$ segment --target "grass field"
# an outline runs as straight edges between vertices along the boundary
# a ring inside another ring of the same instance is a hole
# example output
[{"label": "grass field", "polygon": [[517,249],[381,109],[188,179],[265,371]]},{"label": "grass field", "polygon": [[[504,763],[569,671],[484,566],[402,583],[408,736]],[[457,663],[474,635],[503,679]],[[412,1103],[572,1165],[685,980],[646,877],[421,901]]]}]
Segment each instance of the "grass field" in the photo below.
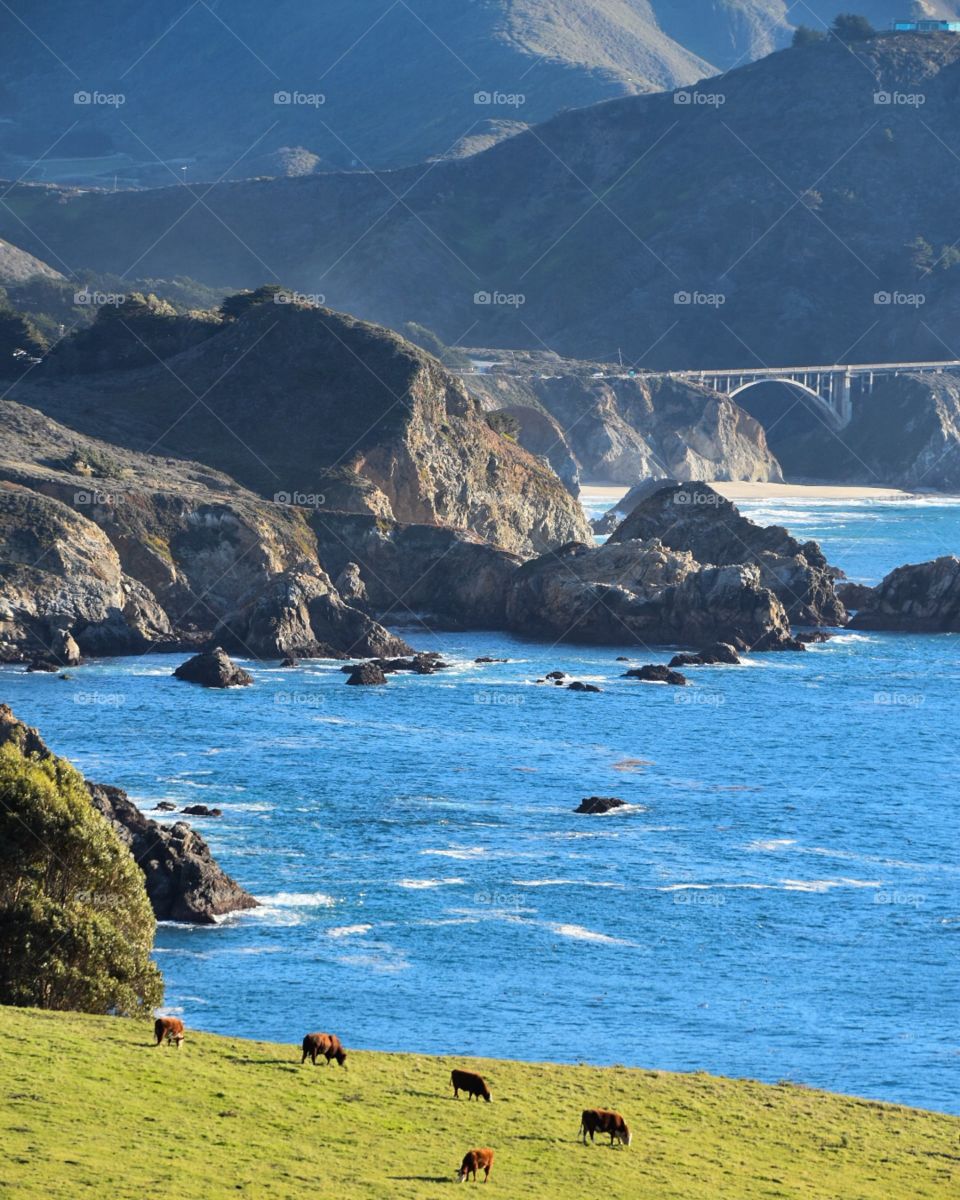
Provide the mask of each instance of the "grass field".
[{"label": "grass field", "polygon": [[[492,1104],[451,1099],[449,1069],[462,1060],[352,1051],[348,1069],[299,1066],[300,1048],[190,1033],[182,1049],[153,1047],[150,1023],[0,1007],[0,1196],[26,1200],[57,1198],[284,1198],[434,1197],[449,1194],[462,1156],[469,1147],[490,1145],[497,1153],[488,1189],[505,1197],[632,1200],[798,1197],[807,1200],[906,1200],[960,1196],[960,1119],[787,1086],[631,1069],[478,1061],[494,1095]],[[631,1148],[582,1147],[575,1140],[581,1109],[597,1105],[623,1111],[634,1135]]]}]

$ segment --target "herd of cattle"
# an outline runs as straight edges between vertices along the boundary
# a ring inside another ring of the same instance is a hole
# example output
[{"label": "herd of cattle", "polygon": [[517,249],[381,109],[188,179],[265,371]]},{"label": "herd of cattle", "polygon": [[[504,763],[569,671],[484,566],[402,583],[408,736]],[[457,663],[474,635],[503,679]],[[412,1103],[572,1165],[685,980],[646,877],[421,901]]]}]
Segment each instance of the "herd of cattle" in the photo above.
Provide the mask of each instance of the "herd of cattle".
[{"label": "herd of cattle", "polygon": [[[611,1147],[616,1142],[628,1147],[632,1137],[621,1113],[604,1109],[584,1109],[578,1134],[586,1146],[588,1134],[592,1143],[597,1133],[609,1135]],[[333,1059],[346,1071],[347,1052],[337,1036],[329,1033],[309,1033],[303,1038],[301,1066],[309,1057],[315,1067],[319,1058],[324,1058],[328,1067]],[[470,1099],[482,1099],[489,1103],[492,1099],[489,1087],[483,1077],[476,1073],[459,1069],[452,1069],[451,1078],[455,1100],[462,1090]],[[468,1150],[455,1177],[462,1183],[471,1176],[476,1183],[478,1170],[483,1170],[485,1184],[491,1173],[495,1150],[487,1147]],[[177,1017],[157,1017],[154,1029],[157,1047],[166,1039],[168,1045],[175,1043],[179,1049],[184,1039],[184,1024]]]}]

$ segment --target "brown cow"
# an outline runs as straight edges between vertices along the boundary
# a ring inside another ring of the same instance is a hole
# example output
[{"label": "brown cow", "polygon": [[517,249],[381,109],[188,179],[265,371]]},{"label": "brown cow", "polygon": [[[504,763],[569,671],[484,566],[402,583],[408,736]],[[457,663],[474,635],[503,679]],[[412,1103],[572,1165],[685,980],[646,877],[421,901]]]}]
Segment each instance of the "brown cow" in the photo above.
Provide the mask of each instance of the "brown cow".
[{"label": "brown cow", "polygon": [[589,1109],[582,1112],[581,1125],[578,1134],[582,1133],[585,1146],[588,1133],[593,1143],[596,1133],[608,1133],[610,1137],[610,1146],[614,1144],[615,1139],[627,1147],[631,1144],[631,1135],[627,1125],[622,1115],[614,1111],[602,1109]]},{"label": "brown cow", "polygon": [[155,1022],[154,1029],[157,1047],[166,1038],[168,1045],[175,1041],[179,1050],[184,1039],[184,1024],[178,1017],[167,1017],[158,1017]]},{"label": "brown cow", "polygon": [[336,1059],[339,1065],[346,1070],[346,1061],[347,1053],[339,1039],[336,1035],[325,1033],[312,1033],[305,1036],[302,1043],[302,1052],[301,1066],[308,1056],[316,1067],[318,1057],[322,1055],[326,1060],[326,1065],[329,1066],[332,1059]]},{"label": "brown cow", "polygon": [[456,1177],[461,1183],[467,1180],[472,1172],[474,1184],[477,1180],[477,1169],[484,1169],[484,1184],[488,1181],[492,1168],[494,1152],[491,1148],[479,1148],[468,1151],[463,1160]]},{"label": "brown cow", "polygon": [[488,1086],[482,1077],[478,1074],[454,1068],[451,1073],[451,1081],[453,1086],[455,1099],[459,1099],[459,1091],[464,1090],[472,1100],[481,1096],[486,1102],[490,1102],[491,1096]]}]

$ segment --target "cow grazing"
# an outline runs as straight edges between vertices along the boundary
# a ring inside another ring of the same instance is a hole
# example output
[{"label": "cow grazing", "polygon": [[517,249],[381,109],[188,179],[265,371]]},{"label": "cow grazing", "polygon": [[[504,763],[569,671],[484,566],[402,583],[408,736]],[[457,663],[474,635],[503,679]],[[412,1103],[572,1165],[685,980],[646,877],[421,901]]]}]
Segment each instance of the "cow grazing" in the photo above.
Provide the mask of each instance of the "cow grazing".
[{"label": "cow grazing", "polygon": [[181,1019],[174,1017],[158,1017],[155,1022],[154,1031],[158,1047],[166,1037],[168,1045],[175,1041],[179,1050],[184,1038],[184,1026]]},{"label": "cow grazing", "polygon": [[457,1175],[458,1182],[465,1182],[472,1173],[474,1184],[477,1180],[477,1169],[482,1169],[484,1173],[484,1184],[488,1181],[492,1168],[494,1156],[494,1151],[488,1147],[469,1150],[464,1157]]},{"label": "cow grazing", "polygon": [[478,1074],[454,1068],[451,1073],[451,1081],[453,1086],[455,1099],[459,1099],[459,1090],[465,1091],[472,1100],[482,1096],[486,1102],[490,1102],[491,1096],[488,1086],[482,1077]]},{"label": "cow grazing", "polygon": [[302,1053],[301,1066],[308,1056],[316,1067],[318,1057],[323,1056],[326,1060],[326,1066],[330,1065],[331,1060],[336,1059],[337,1063],[346,1070],[346,1061],[347,1053],[339,1039],[336,1035],[325,1033],[312,1033],[305,1036],[302,1043]]},{"label": "cow grazing", "polygon": [[602,1109],[589,1109],[582,1112],[581,1123],[578,1135],[582,1133],[583,1144],[586,1145],[588,1133],[593,1143],[596,1133],[609,1133],[611,1147],[616,1140],[626,1146],[630,1145],[631,1137],[628,1127],[622,1115],[613,1111]]}]

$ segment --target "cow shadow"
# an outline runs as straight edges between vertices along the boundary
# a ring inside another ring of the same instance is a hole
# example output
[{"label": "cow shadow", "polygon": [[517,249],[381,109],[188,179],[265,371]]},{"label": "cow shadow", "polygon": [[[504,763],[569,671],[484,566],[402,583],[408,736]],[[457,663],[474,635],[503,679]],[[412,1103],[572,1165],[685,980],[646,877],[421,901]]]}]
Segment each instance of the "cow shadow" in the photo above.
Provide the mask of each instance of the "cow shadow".
[{"label": "cow shadow", "polygon": [[390,1176],[391,1180],[409,1182],[444,1183],[455,1181],[455,1173],[451,1171],[450,1175],[438,1176],[428,1176],[424,1175],[408,1176]]}]

